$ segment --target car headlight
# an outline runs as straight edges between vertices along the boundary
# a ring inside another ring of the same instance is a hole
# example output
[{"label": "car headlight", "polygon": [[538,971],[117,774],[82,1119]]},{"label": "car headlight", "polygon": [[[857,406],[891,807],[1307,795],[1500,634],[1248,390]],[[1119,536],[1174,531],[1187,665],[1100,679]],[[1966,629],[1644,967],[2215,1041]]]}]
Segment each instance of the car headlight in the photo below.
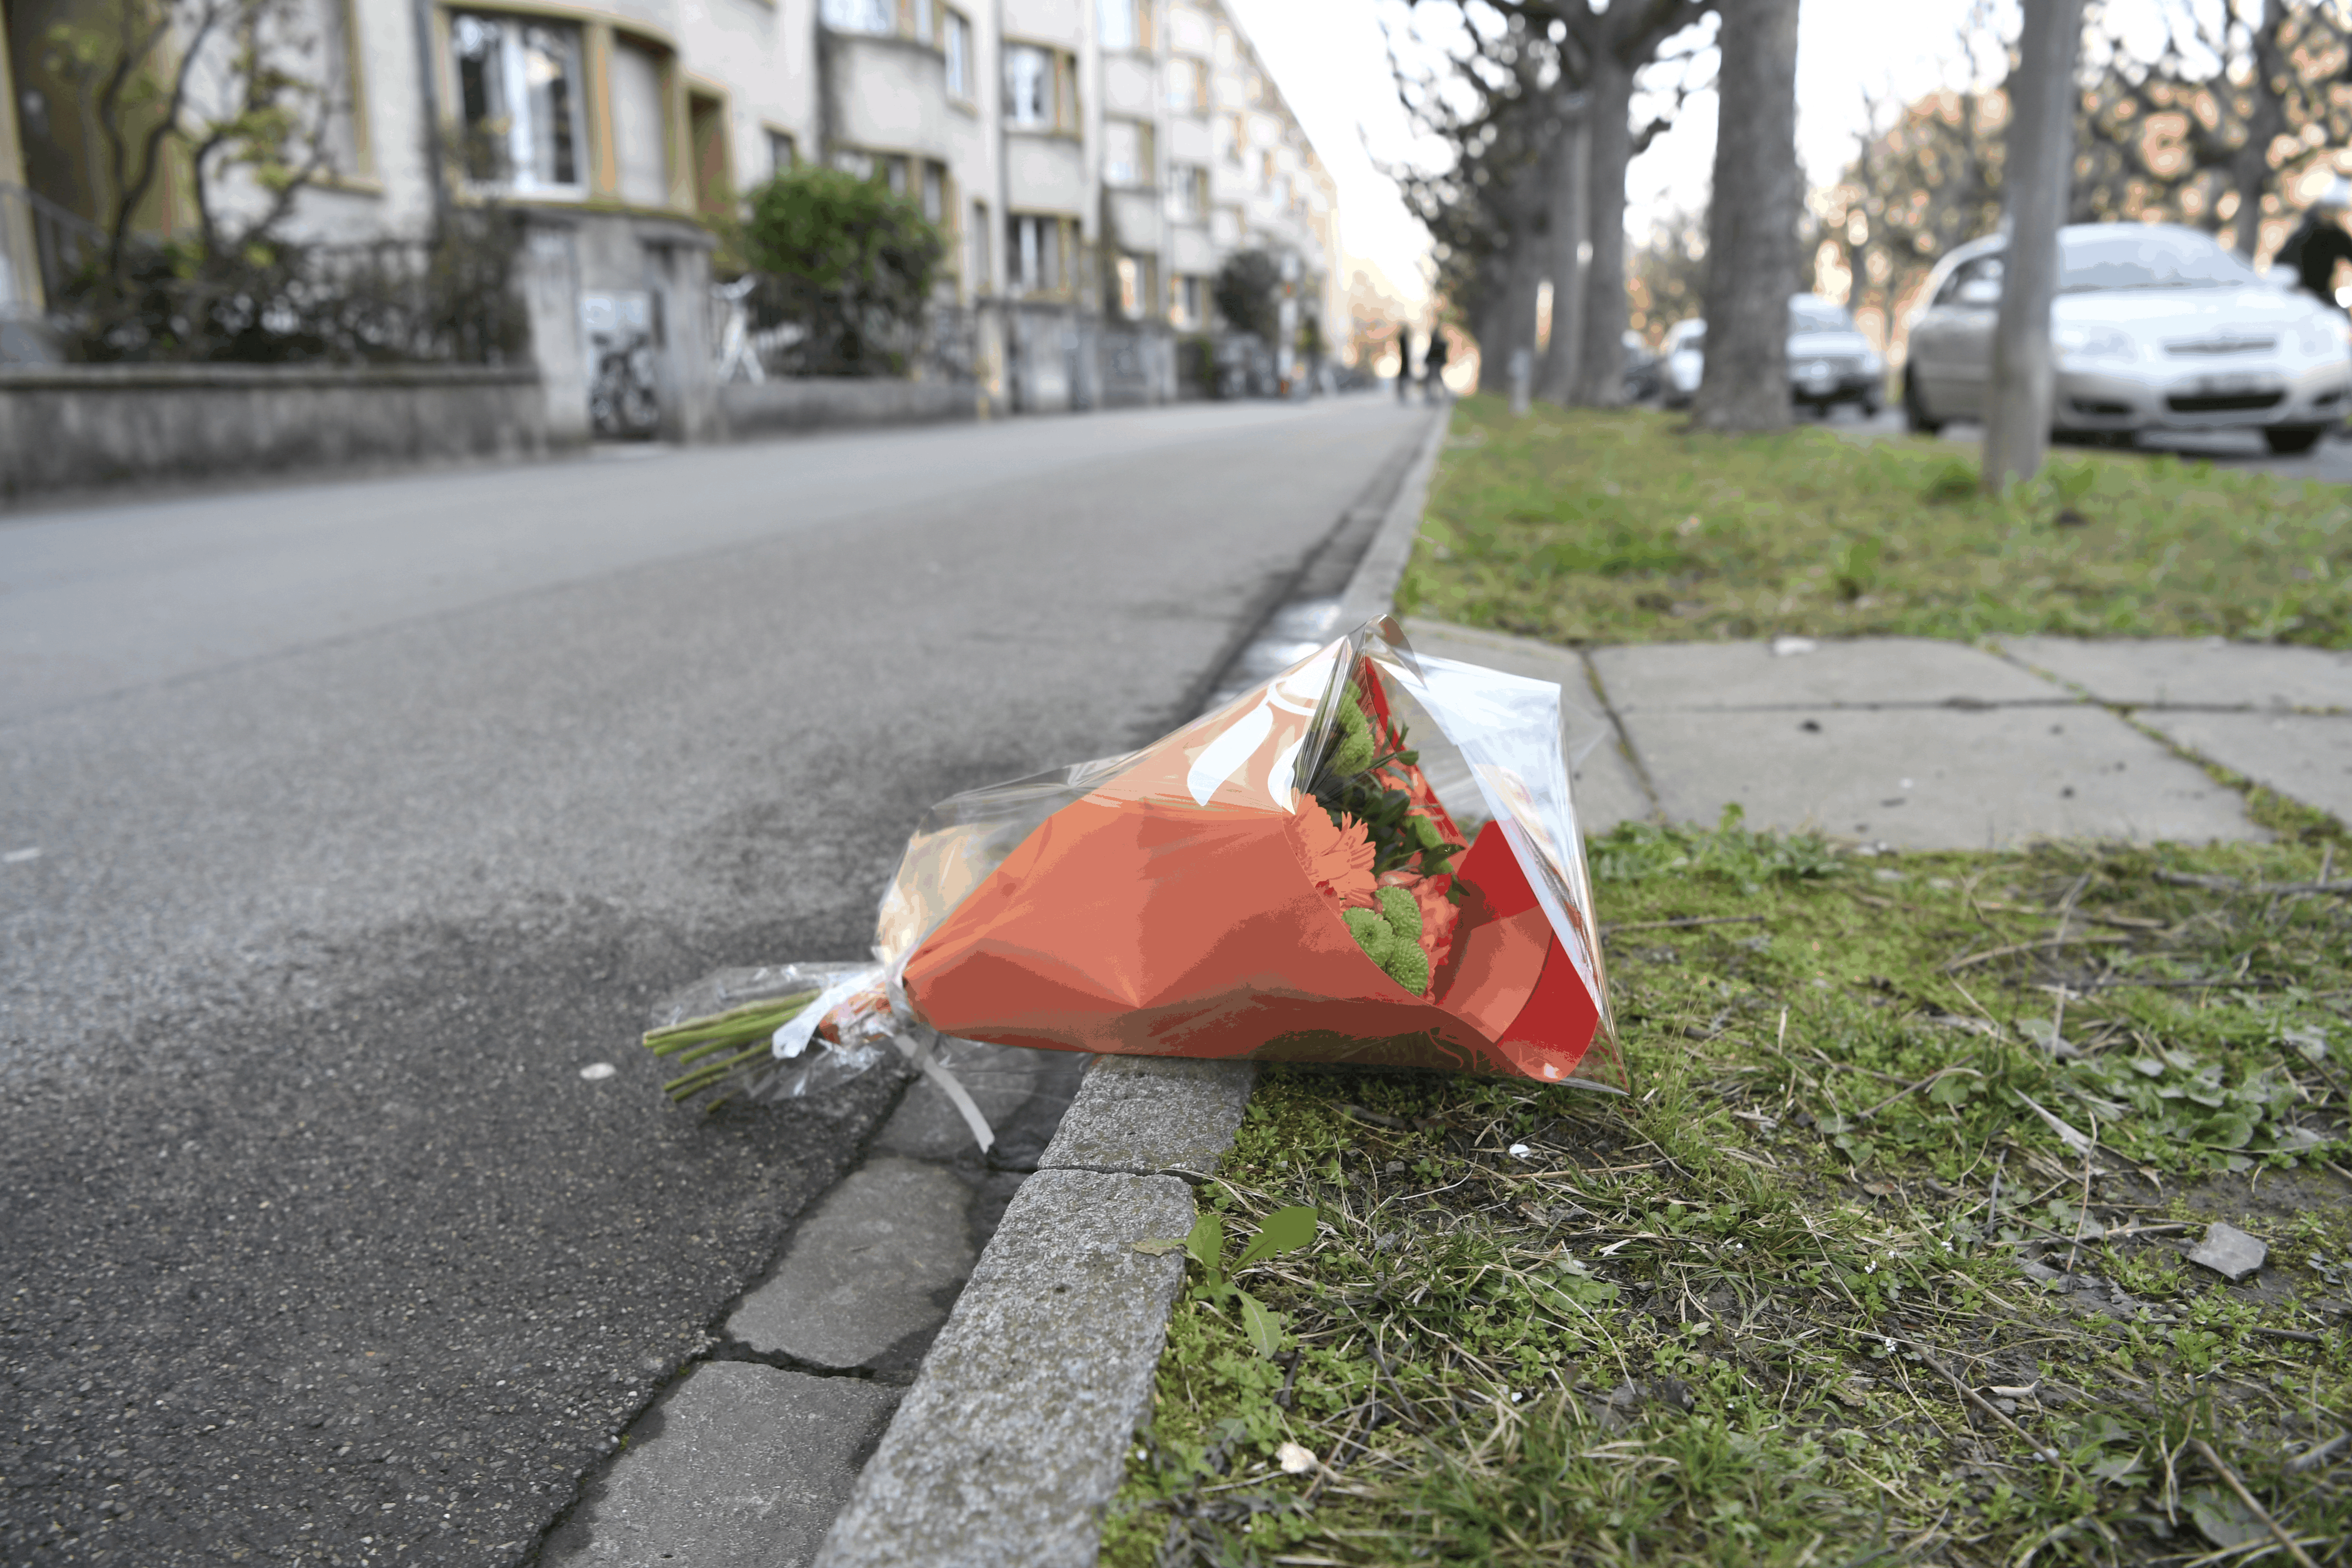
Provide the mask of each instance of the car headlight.
[{"label": "car headlight", "polygon": [[2297,328],[2298,345],[2305,354],[2315,358],[2341,354],[2352,349],[2352,319],[2336,312],[2315,311],[2301,319]]},{"label": "car headlight", "polygon": [[2057,329],[2053,335],[2053,347],[2064,357],[2076,360],[2097,359],[2128,361],[2137,358],[2137,347],[2129,335],[2115,328],[2099,326],[2069,326]]}]

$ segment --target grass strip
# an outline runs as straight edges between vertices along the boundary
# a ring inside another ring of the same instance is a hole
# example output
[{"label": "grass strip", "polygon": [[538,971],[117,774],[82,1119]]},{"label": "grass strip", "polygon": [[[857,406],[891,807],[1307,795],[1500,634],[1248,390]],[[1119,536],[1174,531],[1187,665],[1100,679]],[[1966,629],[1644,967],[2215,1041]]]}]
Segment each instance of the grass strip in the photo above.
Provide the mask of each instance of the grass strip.
[{"label": "grass strip", "polygon": [[2222,637],[2352,647],[2352,499],[2345,487],[2157,455],[2061,448],[2039,482],[1996,499],[1979,492],[1974,454],[1948,443],[1907,436],[1864,440],[1816,424],[1754,437],[1696,432],[1683,417],[1652,411],[1568,411],[1539,404],[1516,420],[1499,398],[1462,400],[1397,603],[1406,612],[1560,642],[1600,644],[1781,635],[1907,634],[1968,640],[1990,633]]},{"label": "grass strip", "polygon": [[[1712,831],[1627,825],[1591,846],[1635,1095],[1624,1103],[1539,1086],[1385,1071],[1269,1068],[1235,1147],[1200,1194],[1236,1237],[1286,1206],[1320,1208],[1318,1243],[1236,1273],[1279,1327],[1271,1359],[1214,1299],[1180,1300],[1146,1423],[1107,1521],[1103,1561],[1116,1568],[1187,1564],[2098,1563],[2287,1559],[2276,1529],[2315,1562],[2345,1562],[2352,1522],[2352,1455],[2294,1469],[2352,1423],[2352,1214],[2341,1056],[2352,1044],[2352,911],[2343,898],[2272,893],[2325,880],[2333,841],[2194,848],[2049,844],[2021,852],[1870,856],[1746,830],[1735,818]],[[2263,1238],[2269,1265],[2235,1286],[2183,1257],[2215,1218]],[[2095,946],[2047,939],[2095,922],[2126,940]],[[1954,958],[2004,948],[1955,975]]]}]

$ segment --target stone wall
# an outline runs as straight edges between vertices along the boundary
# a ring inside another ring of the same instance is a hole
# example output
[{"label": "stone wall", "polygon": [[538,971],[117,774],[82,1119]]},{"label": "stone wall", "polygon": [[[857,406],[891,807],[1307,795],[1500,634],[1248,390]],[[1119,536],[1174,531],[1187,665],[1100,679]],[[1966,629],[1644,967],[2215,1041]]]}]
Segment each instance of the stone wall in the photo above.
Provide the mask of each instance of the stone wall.
[{"label": "stone wall", "polygon": [[813,429],[961,420],[976,418],[981,395],[972,385],[949,382],[852,378],[796,378],[772,380],[762,383],[731,382],[716,388],[719,423],[728,437],[739,440]]},{"label": "stone wall", "polygon": [[536,370],[454,366],[346,367],[214,365],[0,366],[0,502],[112,485],[457,458],[514,458],[544,455],[550,445],[546,402]]}]

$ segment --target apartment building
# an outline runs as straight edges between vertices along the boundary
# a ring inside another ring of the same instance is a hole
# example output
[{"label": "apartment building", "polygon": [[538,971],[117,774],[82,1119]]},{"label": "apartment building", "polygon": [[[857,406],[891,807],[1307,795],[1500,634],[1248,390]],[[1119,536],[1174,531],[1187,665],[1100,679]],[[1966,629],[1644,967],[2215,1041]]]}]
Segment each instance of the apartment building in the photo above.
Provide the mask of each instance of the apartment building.
[{"label": "apartment building", "polygon": [[[1331,339],[1345,338],[1338,210],[1332,182],[1239,26],[1217,0],[297,0],[314,45],[305,50],[332,104],[332,174],[304,193],[296,222],[304,237],[341,240],[427,232],[440,203],[497,198],[527,218],[522,279],[551,400],[566,399],[617,342],[651,345],[664,399],[688,409],[712,371],[711,235],[705,224],[775,171],[809,160],[870,174],[915,197],[951,237],[942,304],[971,340],[971,365],[984,392],[1003,408],[1050,409],[1175,396],[1174,337],[1212,329],[1211,283],[1224,256],[1255,246],[1297,256],[1295,312],[1316,312]],[[89,215],[101,209],[103,174],[47,42],[52,28],[121,0],[0,0],[7,26],[0,36],[0,185],[27,186],[49,205]],[[26,205],[0,204],[0,312],[37,308],[43,264]],[[173,178],[150,203],[158,228],[186,221],[186,193]],[[665,422],[691,436],[691,416]]]}]

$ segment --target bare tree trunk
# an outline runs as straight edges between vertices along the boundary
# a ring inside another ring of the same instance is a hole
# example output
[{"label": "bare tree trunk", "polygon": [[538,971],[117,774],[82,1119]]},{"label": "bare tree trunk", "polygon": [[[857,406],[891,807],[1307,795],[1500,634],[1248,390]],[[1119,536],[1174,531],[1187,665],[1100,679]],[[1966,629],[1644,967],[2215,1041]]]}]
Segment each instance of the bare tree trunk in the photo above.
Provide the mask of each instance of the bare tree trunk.
[{"label": "bare tree trunk", "polygon": [[1477,334],[1480,356],[1479,390],[1483,392],[1508,392],[1508,366],[1512,352],[1524,347],[1533,353],[1539,292],[1548,260],[1548,236],[1543,231],[1544,200],[1548,181],[1547,159],[1528,165],[1515,176],[1504,199],[1509,225],[1507,247],[1498,260],[1496,294],[1488,312],[1482,312],[1482,330]]},{"label": "bare tree trunk", "polygon": [[1591,249],[1584,277],[1584,301],[1572,402],[1589,406],[1615,406],[1622,401],[1622,334],[1628,323],[1624,248],[1625,174],[1632,153],[1630,118],[1633,72],[1610,48],[1594,50],[1589,69],[1587,122],[1587,233]]},{"label": "bare tree trunk", "polygon": [[2046,456],[2054,389],[2049,319],[2059,277],[2059,237],[2071,186],[2075,64],[2080,39],[2084,0],[2025,0],[2020,65],[2011,94],[2013,116],[2007,142],[2005,208],[2010,234],[1994,342],[1981,480],[1990,493],[2038,474]]},{"label": "bare tree trunk", "polygon": [[1802,193],[1795,149],[1795,78],[1799,0],[1722,0],[1718,124],[1709,219],[1705,370],[1693,411],[1698,423],[1718,430],[1759,431],[1783,428],[1790,421],[1790,398],[1787,357],[1790,301],[1799,276],[1798,235]]},{"label": "bare tree trunk", "polygon": [[1585,311],[1582,250],[1589,239],[1589,120],[1580,93],[1564,106],[1561,135],[1553,158],[1550,211],[1552,308],[1551,337],[1536,381],[1536,396],[1567,405],[1573,398]]},{"label": "bare tree trunk", "polygon": [[2250,262],[2254,261],[2260,241],[2262,199],[2277,175],[2269,156],[2272,146],[2289,128],[2280,84],[2294,80],[2294,67],[2285,57],[2279,36],[2283,21],[2274,0],[2260,0],[2250,39],[2252,77],[2250,86],[2252,104],[2242,144],[2231,159],[2229,173],[2239,202],[2232,219],[2235,251]]}]

